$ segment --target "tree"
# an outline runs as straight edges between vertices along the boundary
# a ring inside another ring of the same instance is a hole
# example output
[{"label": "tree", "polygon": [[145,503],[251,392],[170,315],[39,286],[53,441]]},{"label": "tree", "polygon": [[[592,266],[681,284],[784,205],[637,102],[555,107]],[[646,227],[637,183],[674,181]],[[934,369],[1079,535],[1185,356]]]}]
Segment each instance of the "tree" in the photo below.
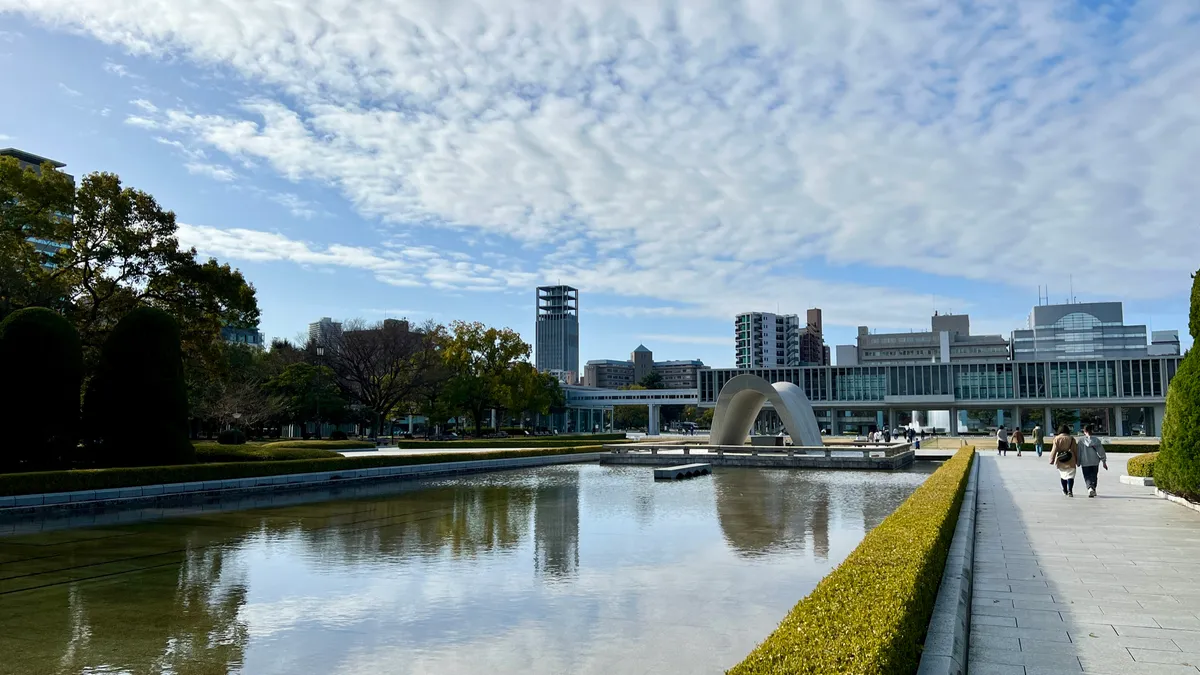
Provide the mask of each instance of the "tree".
[{"label": "tree", "polygon": [[[1168,388],[1165,418],[1162,425],[1162,441],[1159,455],[1154,465],[1154,480],[1161,489],[1188,497],[1193,500],[1200,500],[1200,351],[1193,346],[1181,363]],[[1200,271],[1193,278],[1189,327],[1195,339],[1200,331]]]},{"label": "tree", "polygon": [[4,373],[5,404],[0,408],[7,452],[0,455],[0,471],[11,471],[19,468],[40,469],[65,468],[74,457],[78,439],[81,391],[83,371],[81,346],[77,332],[65,319],[53,311],[42,308],[28,308],[14,312],[0,323],[0,368]]},{"label": "tree", "polygon": [[59,299],[67,295],[68,289],[61,269],[44,266],[51,258],[37,242],[68,242],[71,235],[69,219],[62,216],[73,212],[74,186],[70,177],[58,171],[49,162],[42,165],[40,173],[32,169],[22,169],[15,157],[0,157],[0,260],[5,261],[0,267],[0,320],[22,307],[47,306],[60,308]]},{"label": "tree", "polygon": [[[150,194],[123,186],[115,174],[95,173],[84,176],[77,191],[67,177],[46,164],[40,174],[20,170],[11,158],[2,158],[0,166],[0,253],[7,263],[10,256],[15,264],[0,266],[0,316],[26,306],[45,306],[62,311],[79,331],[87,363],[93,363],[103,342],[118,321],[135,307],[146,306],[161,308],[174,318],[182,330],[181,343],[189,367],[208,371],[218,364],[221,326],[256,327],[259,315],[254,289],[239,272],[214,260],[198,263],[195,249],[180,250],[174,213],[162,209]],[[39,251],[29,237],[66,244],[49,259]]]},{"label": "tree", "polygon": [[311,421],[319,423],[326,421],[339,422],[346,417],[347,401],[337,385],[333,370],[326,366],[317,366],[301,362],[290,365],[266,383],[266,389],[280,398],[282,411],[289,422],[303,424]]},{"label": "tree", "polygon": [[661,373],[657,371],[651,370],[638,383],[643,389],[652,390],[664,388],[663,379]]},{"label": "tree", "polygon": [[552,408],[560,407],[565,404],[565,398],[558,380],[550,373],[539,373],[529,362],[517,362],[506,375],[507,382],[503,392],[504,397],[499,407],[503,410],[516,412],[523,421],[526,414],[548,414]]},{"label": "tree", "polygon": [[184,380],[179,328],[174,319],[162,310],[144,307],[133,310],[116,325],[102,346],[95,375],[88,385],[84,409],[85,429],[93,461],[100,464],[129,466],[186,463],[194,459],[194,451],[189,439],[187,394]]},{"label": "tree", "polygon": [[377,434],[385,417],[391,415],[397,408],[416,404],[425,389],[431,385],[431,378],[439,376],[445,329],[430,321],[417,330],[410,330],[407,322],[391,320],[369,325],[358,318],[344,323],[342,333],[327,346],[324,358],[332,370],[336,383],[348,398],[361,404],[374,417],[374,429]]},{"label": "tree", "polygon": [[508,328],[499,329],[488,327],[481,323],[456,321],[452,324],[451,337],[446,341],[445,356],[450,375],[447,385],[447,394],[452,405],[470,414],[474,422],[476,436],[481,433],[483,416],[487,410],[500,407],[511,394],[513,383],[511,374],[516,363],[526,360],[531,353],[531,347],[523,341],[518,333]]}]

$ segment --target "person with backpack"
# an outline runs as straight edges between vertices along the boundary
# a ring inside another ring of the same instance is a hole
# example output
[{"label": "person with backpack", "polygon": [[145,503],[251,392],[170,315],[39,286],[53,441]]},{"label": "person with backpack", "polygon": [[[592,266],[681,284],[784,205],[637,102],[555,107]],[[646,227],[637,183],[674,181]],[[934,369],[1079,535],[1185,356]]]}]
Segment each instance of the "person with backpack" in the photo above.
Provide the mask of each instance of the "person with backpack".
[{"label": "person with backpack", "polygon": [[1069,425],[1061,425],[1056,436],[1052,440],[1050,455],[1050,461],[1059,471],[1062,490],[1065,496],[1073,497],[1073,489],[1079,457],[1078,447],[1075,439],[1070,433]]},{"label": "person with backpack", "polygon": [[997,431],[997,441],[998,439],[997,452],[998,455],[1006,455],[1008,448],[1008,437],[1004,426],[1000,426]]},{"label": "person with backpack", "polygon": [[1036,453],[1039,458],[1042,457],[1044,448],[1044,433],[1040,425],[1035,425],[1032,434]]},{"label": "person with backpack", "polygon": [[1106,471],[1107,469],[1106,454],[1099,438],[1093,435],[1093,425],[1085,425],[1084,430],[1084,437],[1078,444],[1079,464],[1082,471],[1089,498],[1094,498],[1096,494],[1099,467],[1102,463]]},{"label": "person with backpack", "polygon": [[1022,455],[1023,444],[1025,440],[1023,433],[1019,426],[1015,427],[1011,435],[1011,445],[1014,446],[1017,452],[1017,457],[1021,457]]}]

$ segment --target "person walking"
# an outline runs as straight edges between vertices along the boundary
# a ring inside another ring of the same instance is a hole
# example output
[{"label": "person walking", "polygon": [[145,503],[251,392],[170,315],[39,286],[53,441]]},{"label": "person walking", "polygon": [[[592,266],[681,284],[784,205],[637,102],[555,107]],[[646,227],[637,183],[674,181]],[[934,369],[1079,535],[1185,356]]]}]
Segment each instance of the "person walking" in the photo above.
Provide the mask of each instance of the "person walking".
[{"label": "person walking", "polygon": [[1085,425],[1084,430],[1084,437],[1078,444],[1079,463],[1088,492],[1088,497],[1093,499],[1096,495],[1097,482],[1099,468],[1102,463],[1105,470],[1108,470],[1105,451],[1099,438],[1093,435],[1093,425]]},{"label": "person walking", "polygon": [[997,431],[997,455],[1006,455],[1008,448],[1008,437],[1004,427],[1000,426]]},{"label": "person walking", "polygon": [[1039,458],[1042,457],[1044,446],[1044,433],[1040,425],[1035,425],[1035,426],[1032,432],[1033,441],[1036,453]]},{"label": "person walking", "polygon": [[1070,435],[1070,428],[1066,425],[1061,425],[1051,444],[1051,457],[1050,462],[1059,470],[1061,486],[1065,496],[1073,497],[1073,489],[1079,457],[1077,443],[1074,437]]},{"label": "person walking", "polygon": [[1023,433],[1019,426],[1013,429],[1010,440],[1013,447],[1014,446],[1017,452],[1018,457],[1022,456],[1023,444],[1025,440]]}]

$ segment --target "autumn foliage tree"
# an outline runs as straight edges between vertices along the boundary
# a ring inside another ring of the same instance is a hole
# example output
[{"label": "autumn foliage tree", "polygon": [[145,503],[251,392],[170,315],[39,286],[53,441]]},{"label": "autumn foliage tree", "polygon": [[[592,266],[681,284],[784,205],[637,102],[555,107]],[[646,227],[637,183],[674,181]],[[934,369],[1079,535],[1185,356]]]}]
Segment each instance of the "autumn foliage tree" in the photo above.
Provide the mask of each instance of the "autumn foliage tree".
[{"label": "autumn foliage tree", "polygon": [[478,322],[455,321],[451,326],[451,333],[445,344],[444,358],[451,377],[446,386],[447,398],[455,408],[469,413],[474,423],[476,436],[481,434],[484,417],[489,410],[503,408],[510,399],[515,377],[528,372],[518,367],[519,363],[527,361],[532,350],[529,344],[525,343],[517,332],[509,328],[493,328]]}]

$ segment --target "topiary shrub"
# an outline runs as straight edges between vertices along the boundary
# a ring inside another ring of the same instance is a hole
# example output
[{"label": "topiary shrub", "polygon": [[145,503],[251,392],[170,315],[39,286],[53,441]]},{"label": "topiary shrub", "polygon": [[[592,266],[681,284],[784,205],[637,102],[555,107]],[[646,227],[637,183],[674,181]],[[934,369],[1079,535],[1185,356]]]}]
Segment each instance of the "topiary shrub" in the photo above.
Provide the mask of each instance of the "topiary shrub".
[{"label": "topiary shrub", "polygon": [[242,445],[246,443],[246,436],[240,429],[229,429],[219,432],[217,440],[220,445]]},{"label": "topiary shrub", "polygon": [[335,430],[330,433],[328,439],[336,441],[341,440],[348,440],[347,434],[343,431],[339,430]]},{"label": "topiary shrub", "polygon": [[80,338],[74,327],[62,316],[46,308],[27,308],[11,313],[0,325],[0,370],[4,375],[7,402],[0,406],[0,428],[4,429],[5,441],[0,457],[0,471],[40,470],[66,467],[74,457],[78,440],[83,365]]},{"label": "topiary shrub", "polygon": [[[188,407],[178,324],[167,313],[153,308],[137,308],[119,321],[102,346],[96,371],[87,389],[84,411],[91,460],[97,465],[134,466],[180,464],[194,461],[194,451],[189,438]],[[128,438],[130,428],[138,430],[138,438]]]},{"label": "topiary shrub", "polygon": [[1186,497],[1193,501],[1200,501],[1200,352],[1193,348],[1182,362],[1169,387],[1159,455],[1154,465],[1155,483],[1160,489]]},{"label": "topiary shrub", "polygon": [[1158,454],[1158,452],[1139,455],[1129,458],[1127,462],[1127,475],[1137,477],[1152,477],[1154,474],[1154,467]]}]

